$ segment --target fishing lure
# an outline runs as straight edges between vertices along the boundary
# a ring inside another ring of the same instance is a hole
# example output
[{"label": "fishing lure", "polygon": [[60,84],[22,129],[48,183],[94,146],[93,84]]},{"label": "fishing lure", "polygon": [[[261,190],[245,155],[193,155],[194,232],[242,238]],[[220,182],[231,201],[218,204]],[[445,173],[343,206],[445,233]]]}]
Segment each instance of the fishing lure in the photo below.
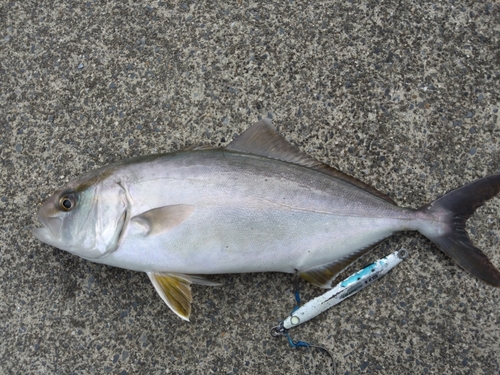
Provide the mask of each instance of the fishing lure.
[{"label": "fishing lure", "polygon": [[271,333],[273,337],[285,336],[292,347],[297,348],[299,347],[316,348],[324,351],[333,359],[335,369],[335,363],[333,355],[329,350],[322,346],[314,345],[301,341],[294,341],[288,333],[288,330],[306,322],[312,319],[318,315],[360,291],[386,274],[408,256],[407,249],[401,249],[364,267],[364,268],[350,276],[322,295],[315,298],[300,307],[300,298],[296,291],[296,299],[298,305],[287,318],[271,329]]}]

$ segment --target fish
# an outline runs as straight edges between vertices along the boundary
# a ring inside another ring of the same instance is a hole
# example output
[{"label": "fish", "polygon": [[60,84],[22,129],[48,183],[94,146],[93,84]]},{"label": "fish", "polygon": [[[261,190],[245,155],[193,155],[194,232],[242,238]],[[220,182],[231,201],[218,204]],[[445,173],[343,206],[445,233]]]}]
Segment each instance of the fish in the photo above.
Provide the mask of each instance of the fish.
[{"label": "fish", "polygon": [[206,279],[206,275],[236,273],[267,272],[296,273],[316,286],[329,289],[336,275],[392,234],[402,231],[419,231],[468,273],[496,287],[500,287],[500,273],[486,255],[472,243],[465,229],[466,222],[476,209],[500,192],[500,175],[487,176],[450,192],[418,209],[400,207],[390,197],[357,179],[318,161],[299,150],[280,135],[268,119],[263,119],[248,128],[224,148],[194,147],[171,153],[148,155],[120,161],[83,174],[52,194],[39,208],[37,216],[43,226],[32,229],[33,235],[40,241],[90,261],[146,273],[158,294],[171,310],[183,320],[189,320],[192,302],[191,284],[218,285]]}]

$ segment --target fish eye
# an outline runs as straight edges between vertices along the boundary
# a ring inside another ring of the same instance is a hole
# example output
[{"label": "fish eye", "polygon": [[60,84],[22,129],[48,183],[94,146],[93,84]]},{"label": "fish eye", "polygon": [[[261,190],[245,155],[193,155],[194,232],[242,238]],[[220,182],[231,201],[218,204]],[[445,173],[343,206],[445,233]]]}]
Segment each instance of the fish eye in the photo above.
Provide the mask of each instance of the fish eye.
[{"label": "fish eye", "polygon": [[65,211],[69,211],[72,209],[73,209],[76,204],[76,199],[74,194],[68,194],[61,197],[59,203],[61,209]]}]

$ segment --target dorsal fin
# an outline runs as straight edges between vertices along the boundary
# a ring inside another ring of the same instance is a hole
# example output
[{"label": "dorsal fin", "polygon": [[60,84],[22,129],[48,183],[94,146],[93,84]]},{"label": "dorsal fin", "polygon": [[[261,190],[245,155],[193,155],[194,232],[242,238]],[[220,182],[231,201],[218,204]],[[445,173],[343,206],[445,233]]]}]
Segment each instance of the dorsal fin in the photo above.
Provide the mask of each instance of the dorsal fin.
[{"label": "dorsal fin", "polygon": [[254,124],[242,133],[225,148],[229,150],[262,156],[269,158],[276,159],[308,167],[313,167],[319,162],[308,155],[300,151],[277,132],[269,119],[263,119]]},{"label": "dorsal fin", "polygon": [[391,198],[372,187],[332,167],[318,161],[306,154],[300,151],[277,132],[269,119],[263,119],[253,125],[241,134],[226,147],[227,150],[262,156],[287,162],[296,164],[316,170],[353,185],[366,191],[392,204],[397,205]]},{"label": "dorsal fin", "polygon": [[215,148],[212,145],[208,144],[192,144],[194,145],[187,146],[180,151],[194,151],[211,150]]}]

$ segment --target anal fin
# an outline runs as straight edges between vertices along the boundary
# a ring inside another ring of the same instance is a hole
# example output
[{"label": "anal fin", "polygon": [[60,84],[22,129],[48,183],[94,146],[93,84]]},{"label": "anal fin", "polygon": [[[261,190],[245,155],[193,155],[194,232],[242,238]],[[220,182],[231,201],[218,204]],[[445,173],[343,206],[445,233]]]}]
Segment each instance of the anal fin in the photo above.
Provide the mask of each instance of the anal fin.
[{"label": "anal fin", "polygon": [[183,274],[169,273],[162,273],[146,272],[156,290],[162,299],[174,313],[184,320],[189,321],[189,317],[191,312],[192,295],[191,294],[191,284],[193,283],[211,286],[216,286],[220,284],[211,282],[200,276],[192,276]]},{"label": "anal fin", "polygon": [[360,258],[378,245],[381,241],[376,243],[335,261],[331,263],[310,268],[299,272],[299,276],[317,286],[323,288],[331,288],[331,281],[341,272],[351,264]]}]

